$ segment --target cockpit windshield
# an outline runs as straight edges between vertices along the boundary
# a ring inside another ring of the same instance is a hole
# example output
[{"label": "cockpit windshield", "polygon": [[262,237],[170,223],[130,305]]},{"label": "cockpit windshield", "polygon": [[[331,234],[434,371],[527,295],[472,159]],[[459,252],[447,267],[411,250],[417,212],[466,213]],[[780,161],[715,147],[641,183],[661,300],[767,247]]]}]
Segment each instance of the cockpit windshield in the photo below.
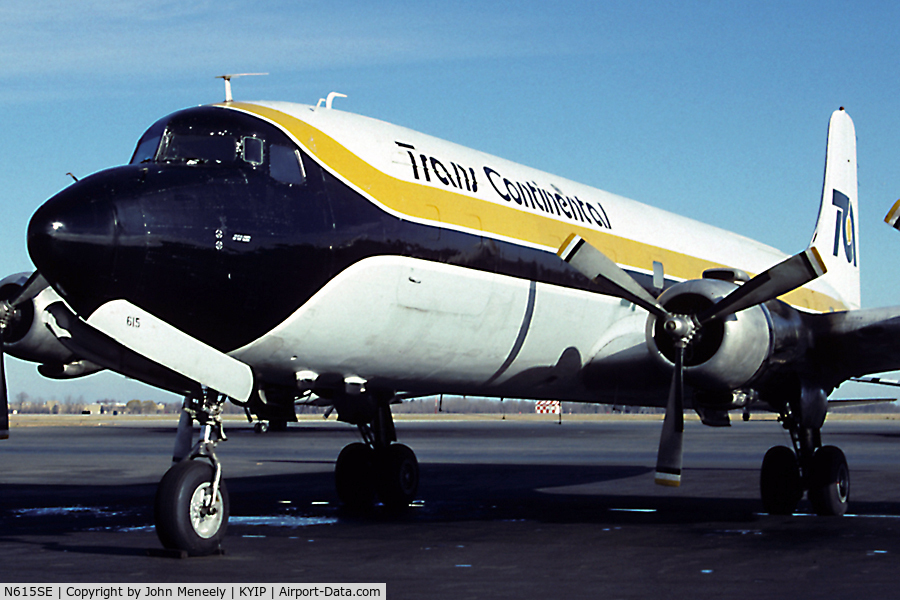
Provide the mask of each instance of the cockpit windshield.
[{"label": "cockpit windshield", "polygon": [[234,163],[237,157],[238,141],[235,137],[226,135],[218,135],[214,133],[198,134],[168,131],[163,138],[163,143],[156,158],[156,162],[168,163],[203,164],[227,164]]},{"label": "cockpit windshield", "polygon": [[264,173],[283,184],[296,185],[304,183],[305,175],[300,154],[295,145],[284,133],[270,124],[240,112],[214,107],[200,107],[177,112],[157,122],[140,138],[130,164],[154,163],[212,167],[219,166],[238,166]]},{"label": "cockpit windshield", "polygon": [[164,119],[157,122],[147,130],[138,143],[135,151],[129,164],[139,164],[153,161],[157,153],[165,127],[167,119]]}]

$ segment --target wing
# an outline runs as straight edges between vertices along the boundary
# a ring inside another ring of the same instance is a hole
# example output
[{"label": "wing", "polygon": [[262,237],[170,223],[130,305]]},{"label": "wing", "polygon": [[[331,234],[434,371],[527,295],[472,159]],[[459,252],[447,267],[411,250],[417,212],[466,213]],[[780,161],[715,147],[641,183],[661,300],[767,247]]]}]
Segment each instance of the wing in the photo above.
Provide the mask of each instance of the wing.
[{"label": "wing", "polygon": [[809,355],[817,370],[829,374],[836,385],[848,379],[872,373],[900,370],[900,307],[882,308],[850,311],[804,316],[814,333],[814,347]]}]

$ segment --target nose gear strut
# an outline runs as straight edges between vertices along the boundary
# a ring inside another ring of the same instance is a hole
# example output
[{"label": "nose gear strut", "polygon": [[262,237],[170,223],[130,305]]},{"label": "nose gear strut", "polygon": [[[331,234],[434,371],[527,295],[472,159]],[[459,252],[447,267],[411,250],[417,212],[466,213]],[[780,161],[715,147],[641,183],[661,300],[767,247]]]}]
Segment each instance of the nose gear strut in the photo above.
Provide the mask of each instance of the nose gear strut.
[{"label": "nose gear strut", "polygon": [[[222,466],[215,453],[216,444],[227,439],[222,424],[222,412],[226,397],[212,390],[206,389],[200,398],[186,396],[178,429],[173,457],[175,464],[163,477],[157,490],[155,505],[155,521],[157,534],[164,547],[194,555],[212,554],[218,551],[227,526],[229,511],[228,495],[222,476]],[[193,424],[195,420],[201,425],[201,438],[187,453],[193,436]]]}]

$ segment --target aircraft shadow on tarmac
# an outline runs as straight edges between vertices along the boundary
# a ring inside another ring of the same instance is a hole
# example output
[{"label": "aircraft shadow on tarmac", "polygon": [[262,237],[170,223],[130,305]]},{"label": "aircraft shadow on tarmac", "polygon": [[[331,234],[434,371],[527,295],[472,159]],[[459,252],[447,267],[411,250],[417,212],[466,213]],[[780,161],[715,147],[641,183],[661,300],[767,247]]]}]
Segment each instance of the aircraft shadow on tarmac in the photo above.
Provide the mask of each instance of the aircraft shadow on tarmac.
[{"label": "aircraft shadow on tarmac", "polygon": [[[761,503],[757,497],[737,498],[696,497],[681,495],[622,495],[590,492],[590,485],[649,475],[652,469],[645,466],[498,464],[440,464],[422,464],[420,498],[411,509],[400,514],[388,513],[378,504],[369,514],[350,513],[337,505],[331,472],[228,478],[227,483],[231,499],[232,530],[241,531],[239,516],[284,516],[351,524],[368,521],[403,524],[517,520],[562,524],[681,524],[713,522],[746,522],[760,519]],[[0,484],[0,528],[6,536],[38,536],[80,531],[121,531],[150,529],[155,484],[113,486],[79,485],[64,486]],[[900,516],[900,502],[855,503],[854,512]],[[128,548],[90,546],[89,552],[130,553]],[[733,469],[735,478],[751,476],[743,470]]]}]

